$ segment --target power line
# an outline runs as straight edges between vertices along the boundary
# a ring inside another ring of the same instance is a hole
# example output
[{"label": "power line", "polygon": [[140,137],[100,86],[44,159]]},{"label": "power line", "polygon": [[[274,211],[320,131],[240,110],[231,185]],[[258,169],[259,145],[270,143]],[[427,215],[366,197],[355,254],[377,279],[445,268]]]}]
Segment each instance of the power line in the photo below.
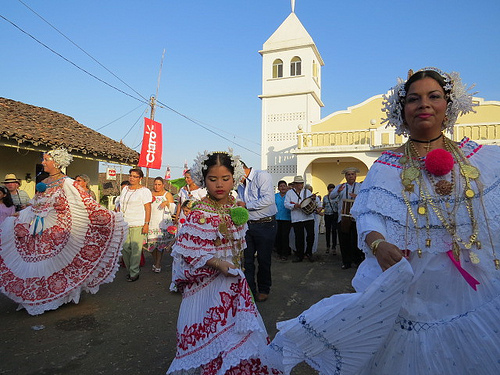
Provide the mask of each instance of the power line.
[{"label": "power line", "polygon": [[166,108],[193,123],[203,128],[213,134],[248,151],[257,155],[258,156],[260,156],[260,154],[248,148],[233,141],[222,135],[217,133],[211,129],[197,121],[179,112],[165,104],[160,101],[156,101],[160,104]]},{"label": "power line", "polygon": [[74,42],[68,37],[39,14],[22,1],[17,0],[22,4],[41,19],[71,43],[84,53],[99,65],[125,85],[143,99],[147,101],[148,99],[144,97],[138,92],[110,70],[82,48]]},{"label": "power line", "polygon": [[143,106],[143,104],[140,105],[132,110],[128,112],[122,116],[112,121],[107,124],[100,127],[94,130],[98,131],[106,127],[119,120],[123,118],[129,114],[133,112],[139,108]]},{"label": "power line", "polygon": [[136,100],[144,103],[149,104],[148,102],[138,98],[110,84],[94,75],[62,55],[57,52],[20,27],[2,15],[0,13],[0,17],[12,25],[20,31],[25,34],[50,51],[69,63],[78,69],[85,73],[104,84]]},{"label": "power line", "polygon": [[129,129],[125,135],[121,138],[123,140],[130,132],[139,121],[144,115],[144,114],[147,109],[146,110],[142,112],[140,116]]},{"label": "power line", "polygon": [[[16,24],[0,14],[0,17],[12,25],[20,31],[31,38],[44,47],[78,69],[111,88],[138,101],[149,105],[149,100],[142,100],[112,85],[81,67],[56,51],[20,27]],[[188,116],[157,100],[159,104],[180,116],[197,125],[217,136],[260,157],[260,154],[228,138],[216,132],[200,122],[191,118]],[[124,137],[129,134],[133,126],[132,127]],[[129,87],[127,84],[117,77],[121,81]],[[140,97],[144,98],[142,95],[138,94]],[[76,44],[72,42],[76,46],[81,49]],[[232,134],[235,138],[238,136]],[[59,32],[54,26],[53,28]],[[98,63],[102,66],[98,61],[94,59]],[[139,119],[133,124],[135,125]],[[110,73],[115,76],[111,71]],[[137,93],[133,88],[132,90]],[[89,57],[93,58],[89,54]],[[109,70],[103,66],[107,70]]]}]

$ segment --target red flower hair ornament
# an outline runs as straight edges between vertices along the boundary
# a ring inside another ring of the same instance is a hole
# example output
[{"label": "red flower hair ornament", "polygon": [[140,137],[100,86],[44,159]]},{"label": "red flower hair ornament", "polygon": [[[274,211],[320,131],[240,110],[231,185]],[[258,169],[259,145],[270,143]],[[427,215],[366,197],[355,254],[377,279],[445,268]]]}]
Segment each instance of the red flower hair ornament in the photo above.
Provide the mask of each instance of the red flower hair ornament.
[{"label": "red flower hair ornament", "polygon": [[436,149],[429,152],[426,157],[425,162],[425,166],[428,171],[432,174],[436,176],[442,176],[448,174],[452,170],[454,163],[453,157],[451,153],[443,149]]}]

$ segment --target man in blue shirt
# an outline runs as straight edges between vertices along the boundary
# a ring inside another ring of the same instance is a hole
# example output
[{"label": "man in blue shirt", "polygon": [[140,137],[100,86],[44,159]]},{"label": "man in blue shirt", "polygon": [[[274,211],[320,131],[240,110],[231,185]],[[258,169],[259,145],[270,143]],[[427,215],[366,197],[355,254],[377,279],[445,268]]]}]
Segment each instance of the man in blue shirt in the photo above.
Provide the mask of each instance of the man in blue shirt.
[{"label": "man in blue shirt", "polygon": [[284,261],[288,260],[288,256],[291,255],[291,250],[289,246],[289,235],[291,227],[291,214],[290,210],[285,207],[284,203],[286,194],[289,189],[286,181],[282,180],[278,182],[278,193],[275,194],[275,201],[278,211],[276,216],[277,226],[277,230],[276,241],[275,246],[279,255],[281,260]]},{"label": "man in blue shirt", "polygon": [[[267,300],[272,282],[271,277],[271,261],[273,248],[277,229],[275,217],[277,210],[275,202],[274,191],[271,175],[267,172],[247,167],[244,162],[243,164],[246,176],[238,187],[238,205],[242,206],[248,209],[249,213],[248,230],[246,234],[247,247],[244,251],[244,258],[245,274],[247,281],[256,301],[261,302]],[[258,263],[257,276],[257,283],[255,280],[256,266],[255,268],[255,256]]]}]

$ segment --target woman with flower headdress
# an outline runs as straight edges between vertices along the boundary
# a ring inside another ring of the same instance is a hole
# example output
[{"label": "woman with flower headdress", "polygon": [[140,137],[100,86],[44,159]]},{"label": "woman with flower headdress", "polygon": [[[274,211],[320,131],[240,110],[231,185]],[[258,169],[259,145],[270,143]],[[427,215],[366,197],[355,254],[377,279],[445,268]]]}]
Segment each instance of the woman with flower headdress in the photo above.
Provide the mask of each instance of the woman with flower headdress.
[{"label": "woman with flower headdress", "polygon": [[293,363],[305,358],[324,374],[500,374],[500,320],[500,262],[498,258],[500,225],[498,210],[500,206],[500,148],[496,146],[483,146],[467,138],[455,143],[444,134],[451,133],[458,116],[473,111],[472,96],[457,73],[448,74],[436,68],[425,68],[398,82],[384,102],[388,125],[396,127],[396,134],[408,136],[408,141],[396,150],[384,152],[370,169],[351,211],[357,222],[359,247],[366,253],[366,259],[358,269],[353,284],[358,293],[334,296],[319,302],[296,319],[281,324],[275,343]]},{"label": "woman with flower headdress", "polygon": [[244,275],[241,269],[242,253],[245,247],[245,233],[247,229],[248,212],[245,208],[237,207],[235,198],[230,194],[245,174],[239,158],[229,153],[221,152],[205,153],[198,156],[191,171],[191,176],[198,186],[206,187],[208,192],[207,196],[196,202],[180,230],[172,251],[175,282],[183,297],[179,313],[177,328],[177,354],[166,374],[196,374],[205,375],[238,374],[278,374],[281,372],[273,367],[266,355],[268,340],[266,330],[253,300]]},{"label": "woman with flower headdress", "polygon": [[49,175],[44,181],[37,184],[37,191],[29,206],[20,212],[18,217],[8,217],[0,228],[0,291],[24,308],[32,315],[37,315],[49,310],[57,309],[60,305],[70,302],[78,303],[81,291],[96,293],[100,285],[112,281],[118,269],[118,258],[127,227],[120,214],[113,213],[103,208],[75,181],[66,176],[61,169],[67,167],[73,158],[65,149],[55,149],[44,154],[42,164],[44,169]]}]

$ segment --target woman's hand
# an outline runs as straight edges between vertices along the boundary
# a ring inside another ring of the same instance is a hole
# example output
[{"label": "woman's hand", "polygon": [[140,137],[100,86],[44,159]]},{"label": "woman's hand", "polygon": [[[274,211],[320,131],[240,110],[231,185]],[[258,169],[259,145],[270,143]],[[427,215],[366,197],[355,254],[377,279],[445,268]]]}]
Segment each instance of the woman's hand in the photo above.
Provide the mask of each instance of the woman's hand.
[{"label": "woman's hand", "polygon": [[402,251],[398,247],[391,243],[384,241],[380,242],[376,249],[375,256],[379,264],[383,271],[387,270],[389,268],[397,263],[401,260],[403,256]]},{"label": "woman's hand", "polygon": [[227,277],[235,277],[236,275],[229,273],[229,269],[236,269],[236,266],[233,264],[227,261],[221,260],[218,264],[218,270]]},{"label": "woman's hand", "polygon": [[149,224],[147,223],[145,223],[142,228],[141,233],[144,234],[148,234],[149,228]]}]

